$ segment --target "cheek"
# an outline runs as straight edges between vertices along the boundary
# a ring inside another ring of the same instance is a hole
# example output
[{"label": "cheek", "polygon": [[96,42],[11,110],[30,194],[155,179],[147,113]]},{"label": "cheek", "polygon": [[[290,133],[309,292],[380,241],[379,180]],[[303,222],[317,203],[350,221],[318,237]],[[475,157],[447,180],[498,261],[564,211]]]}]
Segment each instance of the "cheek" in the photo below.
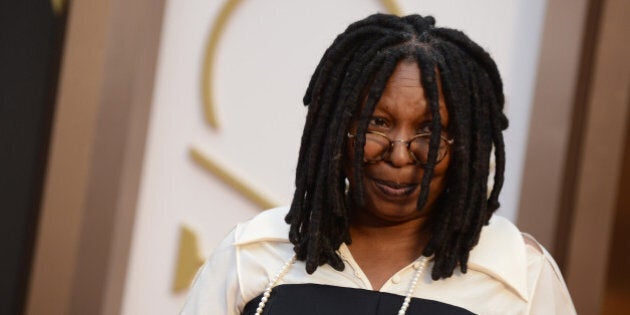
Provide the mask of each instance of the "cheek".
[{"label": "cheek", "polygon": [[434,171],[434,176],[444,176],[446,173],[448,169],[450,163],[451,157],[451,153],[449,152],[443,159],[440,163],[435,166]]}]

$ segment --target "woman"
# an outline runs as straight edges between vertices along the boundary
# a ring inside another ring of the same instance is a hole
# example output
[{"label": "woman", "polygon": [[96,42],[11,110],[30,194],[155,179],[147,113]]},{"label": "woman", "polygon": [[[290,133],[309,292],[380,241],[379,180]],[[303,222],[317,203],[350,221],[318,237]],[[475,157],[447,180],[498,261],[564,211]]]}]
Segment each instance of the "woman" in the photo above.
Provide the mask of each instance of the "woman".
[{"label": "woman", "polygon": [[[574,314],[575,310],[558,269],[551,257],[532,237],[521,234],[509,221],[491,214],[499,207],[498,197],[503,181],[505,158],[502,131],[509,125],[503,113],[504,99],[501,79],[494,62],[484,50],[459,31],[435,27],[433,18],[414,15],[404,17],[376,14],[350,25],[326,51],[311,80],[304,99],[309,109],[302,140],[296,175],[296,190],[290,208],[271,209],[236,227],[199,272],[183,314],[565,314]],[[492,151],[496,162],[494,184],[489,194],[487,186]]]}]

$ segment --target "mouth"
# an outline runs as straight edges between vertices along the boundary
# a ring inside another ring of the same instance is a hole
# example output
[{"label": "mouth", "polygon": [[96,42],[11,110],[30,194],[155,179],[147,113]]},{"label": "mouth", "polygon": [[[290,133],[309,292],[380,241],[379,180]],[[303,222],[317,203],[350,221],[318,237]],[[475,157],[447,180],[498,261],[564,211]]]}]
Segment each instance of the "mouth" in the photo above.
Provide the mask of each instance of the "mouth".
[{"label": "mouth", "polygon": [[381,192],[386,196],[390,198],[395,199],[405,198],[413,194],[415,190],[420,186],[416,183],[398,183],[372,178],[371,179],[380,192]]}]

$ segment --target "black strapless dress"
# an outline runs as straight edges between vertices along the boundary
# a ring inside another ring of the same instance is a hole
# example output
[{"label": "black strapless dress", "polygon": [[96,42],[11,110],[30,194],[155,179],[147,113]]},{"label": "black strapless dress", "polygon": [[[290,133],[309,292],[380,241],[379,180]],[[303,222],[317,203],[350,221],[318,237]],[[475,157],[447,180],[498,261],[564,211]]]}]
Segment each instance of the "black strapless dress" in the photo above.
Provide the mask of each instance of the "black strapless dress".
[{"label": "black strapless dress", "polygon": [[[313,284],[285,284],[273,288],[271,295],[264,308],[263,315],[345,315],[350,314],[373,315],[397,315],[405,297],[389,293],[361,289]],[[419,314],[469,315],[473,313],[463,308],[440,302],[416,298],[412,298],[410,305],[405,314],[410,315]],[[247,303],[244,309],[243,315],[254,315],[261,298],[262,294]]]}]

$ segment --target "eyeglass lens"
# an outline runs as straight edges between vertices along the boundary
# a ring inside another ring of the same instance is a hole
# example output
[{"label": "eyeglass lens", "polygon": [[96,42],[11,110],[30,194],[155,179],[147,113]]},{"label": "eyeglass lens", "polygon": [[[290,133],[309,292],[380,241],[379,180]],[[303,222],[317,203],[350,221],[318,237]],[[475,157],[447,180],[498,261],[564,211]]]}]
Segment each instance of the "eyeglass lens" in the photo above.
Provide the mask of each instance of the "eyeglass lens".
[{"label": "eyeglass lens", "polygon": [[[377,162],[385,158],[393,147],[392,145],[406,145],[412,158],[418,163],[425,164],[428,160],[428,156],[430,139],[431,135],[424,135],[415,137],[407,143],[401,143],[393,142],[388,138],[383,135],[376,133],[366,133],[366,141],[364,149],[364,159],[368,162]],[[445,156],[447,149],[447,145],[444,139],[441,139],[438,151],[437,162],[441,161]]]}]

